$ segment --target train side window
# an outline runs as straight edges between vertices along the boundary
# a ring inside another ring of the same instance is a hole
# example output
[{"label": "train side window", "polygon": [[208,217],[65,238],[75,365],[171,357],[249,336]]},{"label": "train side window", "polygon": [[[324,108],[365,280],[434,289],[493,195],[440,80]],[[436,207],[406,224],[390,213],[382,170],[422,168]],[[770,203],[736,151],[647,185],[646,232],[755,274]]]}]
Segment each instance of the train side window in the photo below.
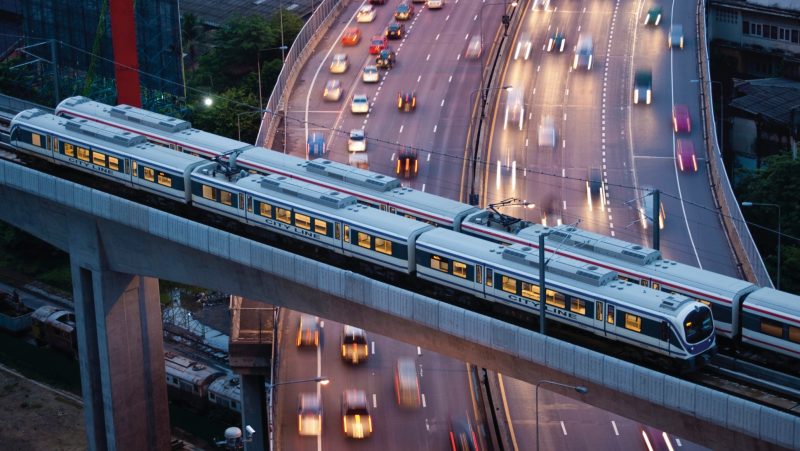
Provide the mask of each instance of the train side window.
[{"label": "train side window", "polygon": [[625,313],[625,328],[637,332],[641,332],[641,321],[642,323],[641,317],[627,313]]},{"label": "train side window", "polygon": [[586,304],[584,300],[577,298],[571,298],[570,311],[583,315],[587,314],[586,313]]},{"label": "train side window", "polygon": [[300,228],[306,230],[310,230],[311,226],[311,218],[305,214],[295,213],[295,225]]},{"label": "train side window", "polygon": [[385,240],[381,238],[375,237],[375,251],[388,255],[392,255],[392,242],[388,240]]},{"label": "train side window", "polygon": [[102,153],[98,152],[94,151],[96,152],[92,152],[92,161],[94,165],[106,167],[106,155]]},{"label": "train side window", "polygon": [[618,275],[618,279],[622,281],[629,282],[630,282],[630,279],[627,277],[620,275]]},{"label": "train side window", "polygon": [[652,289],[661,291],[661,284],[656,282],[653,282],[652,285]]},{"label": "train side window", "polygon": [[615,320],[615,307],[612,305],[608,305],[607,308],[607,322],[610,324],[614,324]]},{"label": "train side window", "polygon": [[244,209],[245,207],[245,197],[244,193],[239,193],[239,205],[238,203],[239,209]]},{"label": "train side window", "polygon": [[669,338],[669,326],[667,322],[662,320],[660,328],[660,337],[662,341],[667,341]]},{"label": "train side window", "polygon": [[86,162],[90,161],[90,151],[87,149],[79,146],[77,149],[77,155],[78,159],[79,159]]},{"label": "train side window", "polygon": [[259,214],[264,217],[271,218],[272,218],[272,207],[271,205],[267,203],[261,202],[259,205]]},{"label": "train side window", "polygon": [[788,336],[789,340],[796,343],[800,343],[800,328],[792,326],[788,326]]},{"label": "train side window", "polygon": [[523,297],[531,299],[535,301],[539,301],[539,294],[540,286],[536,285],[525,282],[522,282],[522,288],[521,293]]},{"label": "train side window", "polygon": [[68,156],[73,157],[75,156],[75,148],[72,144],[66,143],[64,143],[64,154]]},{"label": "train side window", "polygon": [[502,290],[507,292],[516,294],[517,290],[517,283],[516,279],[503,275],[502,276]]},{"label": "train side window", "polygon": [[247,197],[247,210],[249,213],[253,213],[254,210],[253,201],[252,197]]},{"label": "train side window", "polygon": [[603,302],[599,301],[595,301],[595,317],[597,321],[602,321],[603,319]]},{"label": "train side window", "polygon": [[476,283],[482,284],[483,282],[483,267],[480,265],[476,265],[475,278]]},{"label": "train side window", "polygon": [[276,210],[276,219],[287,224],[291,224],[291,211],[283,208],[277,207]]},{"label": "train side window", "polygon": [[440,256],[435,255],[431,257],[430,267],[439,271],[447,273],[449,272],[449,266],[448,262],[443,260]]},{"label": "train side window", "polygon": [[[314,231],[322,235],[327,235],[327,230],[328,224],[326,221],[314,218]],[[337,240],[338,238],[338,227],[337,229]]]},{"label": "train side window", "polygon": [[467,269],[466,264],[462,263],[463,262],[454,261],[453,264],[453,274],[461,278],[466,278],[467,276]]},{"label": "train side window", "polygon": [[762,318],[760,325],[760,331],[765,334],[781,338],[783,335],[783,328],[781,324],[775,321],[770,320]]},{"label": "train side window", "polygon": [[212,187],[207,185],[202,185],[202,197],[208,199],[212,200],[216,200],[215,190],[216,189]]},{"label": "train side window", "polygon": [[350,229],[349,225],[344,225],[344,241],[348,243],[350,243]]},{"label": "train side window", "polygon": [[339,240],[341,235],[340,229],[340,225],[339,223],[335,223],[334,232],[334,236],[336,240]]},{"label": "train side window", "polygon": [[487,267],[486,272],[486,286],[492,287],[493,285],[493,269]]},{"label": "train side window", "polygon": [[554,306],[558,308],[562,308],[562,309],[566,307],[566,303],[564,295],[558,292],[551,290],[546,290],[546,304]]},{"label": "train side window", "polygon": [[110,156],[108,158],[108,167],[113,170],[118,171],[119,171],[119,162],[118,158]]},{"label": "train side window", "polygon": [[639,283],[640,283],[641,287],[642,286],[648,287],[649,285],[649,281],[645,279],[641,279]]},{"label": "train side window", "polygon": [[34,133],[32,133],[31,136],[31,143],[34,145],[38,147],[42,147],[41,140],[41,135]]},{"label": "train side window", "polygon": [[371,242],[370,237],[368,234],[361,232],[357,232],[357,242],[358,246],[369,249],[371,248]]},{"label": "train side window", "polygon": [[[154,182],[155,180],[155,173],[153,169],[148,167],[144,167],[144,178],[150,182]],[[80,152],[81,148],[78,148],[79,152],[79,159],[80,157]]]},{"label": "train side window", "polygon": [[133,177],[139,177],[138,166],[138,162],[134,161],[132,161],[132,172],[131,172]]},{"label": "train side window", "polygon": [[227,191],[221,190],[220,191],[220,202],[225,205],[230,206],[232,205],[232,193]]},{"label": "train side window", "polygon": [[163,173],[159,172],[158,175],[158,184],[169,187],[172,187],[172,178],[169,176]]},{"label": "train side window", "polygon": [[60,147],[59,146],[59,139],[54,137],[53,139],[52,137],[52,144],[50,148],[55,151],[58,151]]}]

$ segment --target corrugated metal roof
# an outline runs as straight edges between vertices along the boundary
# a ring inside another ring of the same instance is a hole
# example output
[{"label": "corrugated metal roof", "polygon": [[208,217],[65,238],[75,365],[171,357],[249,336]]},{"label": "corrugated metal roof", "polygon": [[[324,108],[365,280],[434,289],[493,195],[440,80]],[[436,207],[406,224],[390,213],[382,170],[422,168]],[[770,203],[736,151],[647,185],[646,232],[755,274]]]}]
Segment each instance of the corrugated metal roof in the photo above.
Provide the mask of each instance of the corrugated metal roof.
[{"label": "corrugated metal roof", "polygon": [[800,108],[800,82],[779,78],[767,78],[769,79],[747,80],[736,85],[737,91],[745,94],[731,101],[731,106],[752,114],[760,114],[765,118],[778,123],[786,125],[790,124],[790,114],[792,109]]}]

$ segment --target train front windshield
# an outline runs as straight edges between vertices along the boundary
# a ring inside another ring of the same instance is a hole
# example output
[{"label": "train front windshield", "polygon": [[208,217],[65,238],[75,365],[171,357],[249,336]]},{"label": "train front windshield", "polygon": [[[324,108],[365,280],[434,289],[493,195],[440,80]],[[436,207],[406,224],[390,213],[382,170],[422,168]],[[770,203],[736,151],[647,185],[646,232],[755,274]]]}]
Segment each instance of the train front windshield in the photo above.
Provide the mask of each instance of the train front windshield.
[{"label": "train front windshield", "polygon": [[688,343],[693,344],[697,343],[709,337],[714,332],[712,315],[710,309],[706,308],[697,309],[689,313],[684,320],[684,331]]}]

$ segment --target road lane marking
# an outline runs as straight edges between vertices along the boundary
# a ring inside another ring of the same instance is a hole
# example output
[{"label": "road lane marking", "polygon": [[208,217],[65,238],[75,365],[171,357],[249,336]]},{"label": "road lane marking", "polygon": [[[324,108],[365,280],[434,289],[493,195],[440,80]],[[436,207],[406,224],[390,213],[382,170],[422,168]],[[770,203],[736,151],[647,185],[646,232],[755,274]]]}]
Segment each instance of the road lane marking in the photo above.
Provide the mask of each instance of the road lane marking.
[{"label": "road lane marking", "polygon": [[372,395],[373,401],[373,407],[376,408],[377,408],[377,396],[374,392]]},{"label": "road lane marking", "polygon": [[375,355],[375,343],[373,340],[371,343],[371,354],[374,355]]},{"label": "road lane marking", "polygon": [[426,405],[426,398],[424,393],[421,394],[422,403],[422,407],[424,408],[428,407]]},{"label": "road lane marking", "polygon": [[614,420],[612,420],[611,423],[613,427],[615,435],[618,436],[620,435],[616,424]]},{"label": "road lane marking", "polygon": [[561,426],[563,434],[564,436],[568,435],[565,426],[563,419],[562,421],[560,421]]}]

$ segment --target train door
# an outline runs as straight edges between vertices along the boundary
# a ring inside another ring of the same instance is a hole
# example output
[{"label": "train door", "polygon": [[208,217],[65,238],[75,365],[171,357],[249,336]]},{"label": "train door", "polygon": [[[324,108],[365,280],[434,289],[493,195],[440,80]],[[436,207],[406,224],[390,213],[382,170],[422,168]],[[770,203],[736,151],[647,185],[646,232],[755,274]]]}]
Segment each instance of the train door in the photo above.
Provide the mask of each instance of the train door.
[{"label": "train door", "polygon": [[616,315],[616,310],[615,306],[610,304],[606,304],[605,325],[606,336],[617,337],[616,324],[617,320]]},{"label": "train door", "polygon": [[604,309],[605,303],[602,301],[595,301],[594,310],[594,314],[593,325],[597,334],[601,336],[605,337],[605,314]]},{"label": "train door", "polygon": [[669,323],[665,321],[661,321],[659,328],[659,348],[666,352],[664,353],[671,354],[671,347],[669,338],[670,336],[670,332]]},{"label": "train door", "polygon": [[484,277],[483,271],[484,271],[483,265],[475,265],[474,272],[473,291],[478,293],[485,294],[483,283]]}]

